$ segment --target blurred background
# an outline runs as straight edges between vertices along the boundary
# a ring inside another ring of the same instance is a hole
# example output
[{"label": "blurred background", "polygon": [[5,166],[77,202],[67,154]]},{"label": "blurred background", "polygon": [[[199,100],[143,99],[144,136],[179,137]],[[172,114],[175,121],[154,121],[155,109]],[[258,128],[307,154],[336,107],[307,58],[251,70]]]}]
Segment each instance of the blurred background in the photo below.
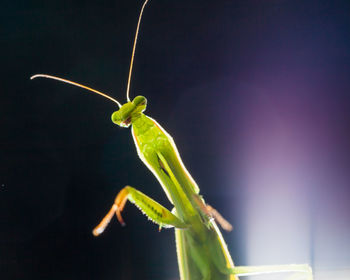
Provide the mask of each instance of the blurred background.
[{"label": "blurred background", "polygon": [[[223,234],[235,263],[239,265],[310,263],[313,267],[316,279],[350,279],[350,271],[350,33],[350,1],[247,0],[187,1],[151,0],[144,14],[135,61],[131,90],[132,96],[142,94],[148,98],[147,114],[153,117],[173,136],[185,164],[198,184],[207,202],[217,208],[234,226],[234,231]],[[137,157],[130,130],[117,127],[110,121],[110,114],[117,109],[114,103],[78,88],[48,80],[28,80],[35,73],[54,74],[98,89],[124,102],[130,56],[141,0],[61,1],[13,1],[2,2],[0,21],[1,56],[0,111],[0,263],[1,279],[170,279],[179,279],[173,230],[158,231],[134,206],[127,204],[124,215],[127,226],[123,228],[114,219],[103,235],[95,239],[91,232],[112,204],[115,196],[122,187],[129,183],[171,209],[170,205],[156,180]],[[250,279],[273,279],[265,276]]]}]

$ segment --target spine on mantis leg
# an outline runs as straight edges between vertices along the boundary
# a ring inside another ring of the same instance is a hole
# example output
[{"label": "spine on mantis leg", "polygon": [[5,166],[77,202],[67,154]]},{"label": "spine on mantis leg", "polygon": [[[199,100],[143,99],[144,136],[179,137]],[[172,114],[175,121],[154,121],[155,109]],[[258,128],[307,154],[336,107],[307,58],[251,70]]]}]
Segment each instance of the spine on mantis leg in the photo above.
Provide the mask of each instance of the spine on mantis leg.
[{"label": "spine on mantis leg", "polygon": [[106,227],[115,213],[119,221],[123,225],[125,225],[124,221],[121,215],[121,211],[122,212],[127,200],[136,205],[150,220],[159,225],[160,229],[162,227],[168,228],[172,227],[181,228],[185,228],[188,226],[168,210],[157,202],[151,198],[141,192],[130,186],[126,186],[120,191],[116,197],[115,201],[110,210],[97,227],[93,230],[93,234],[96,236],[102,233]]}]

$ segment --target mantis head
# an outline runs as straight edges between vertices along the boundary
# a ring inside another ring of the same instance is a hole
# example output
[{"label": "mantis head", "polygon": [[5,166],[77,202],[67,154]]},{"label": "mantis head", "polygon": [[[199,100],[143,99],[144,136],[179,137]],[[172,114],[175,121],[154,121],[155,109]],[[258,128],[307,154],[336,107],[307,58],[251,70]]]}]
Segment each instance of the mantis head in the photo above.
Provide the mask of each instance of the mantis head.
[{"label": "mantis head", "polygon": [[129,127],[135,117],[137,117],[146,109],[147,99],[143,96],[137,96],[130,102],[128,102],[121,106],[119,110],[114,112],[111,117],[112,121],[116,124],[122,127]]},{"label": "mantis head", "polygon": [[122,127],[129,127],[132,122],[132,120],[140,116],[142,112],[146,109],[147,99],[143,96],[137,96],[131,101],[129,101],[123,105],[113,98],[99,91],[95,90],[91,88],[75,82],[58,77],[50,75],[44,74],[37,74],[31,77],[31,80],[39,77],[44,78],[52,79],[77,86],[93,92],[106,98],[109,99],[118,105],[119,110],[114,112],[111,117],[113,122],[118,125]]}]

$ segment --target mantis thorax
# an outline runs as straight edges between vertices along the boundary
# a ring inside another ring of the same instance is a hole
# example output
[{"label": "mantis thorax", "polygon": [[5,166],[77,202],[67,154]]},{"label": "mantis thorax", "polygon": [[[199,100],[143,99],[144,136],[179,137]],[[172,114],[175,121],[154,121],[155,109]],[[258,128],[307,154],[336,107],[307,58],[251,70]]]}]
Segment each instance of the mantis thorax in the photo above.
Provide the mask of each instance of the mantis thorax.
[{"label": "mantis thorax", "polygon": [[133,100],[133,101],[128,102],[121,106],[119,110],[114,112],[111,117],[112,121],[116,124],[122,127],[129,127],[133,120],[141,115],[143,111],[145,111],[147,103],[147,99],[145,97],[141,96],[136,96]]}]

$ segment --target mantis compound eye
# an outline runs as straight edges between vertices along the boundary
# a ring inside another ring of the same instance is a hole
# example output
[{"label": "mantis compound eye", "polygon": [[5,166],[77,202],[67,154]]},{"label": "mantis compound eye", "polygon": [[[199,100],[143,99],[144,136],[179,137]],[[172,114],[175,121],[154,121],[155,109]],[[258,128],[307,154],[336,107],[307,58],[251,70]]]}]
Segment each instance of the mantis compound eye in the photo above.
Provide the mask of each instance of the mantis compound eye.
[{"label": "mantis compound eye", "polygon": [[146,108],[147,104],[147,99],[143,96],[136,96],[132,102],[135,106],[136,107],[135,109],[135,113],[139,113],[143,112]]},{"label": "mantis compound eye", "polygon": [[118,126],[125,127],[129,127],[131,123],[131,116],[130,114],[125,116],[121,110],[118,110],[113,113],[111,117],[113,123],[117,124]]},{"label": "mantis compound eye", "polygon": [[143,96],[136,96],[132,102],[136,107],[141,106],[146,106],[147,104],[147,99]]},{"label": "mantis compound eye", "polygon": [[112,114],[111,118],[112,122],[118,125],[118,126],[125,127],[123,123],[124,121],[124,120],[120,111],[119,109],[118,111],[116,111]]}]

